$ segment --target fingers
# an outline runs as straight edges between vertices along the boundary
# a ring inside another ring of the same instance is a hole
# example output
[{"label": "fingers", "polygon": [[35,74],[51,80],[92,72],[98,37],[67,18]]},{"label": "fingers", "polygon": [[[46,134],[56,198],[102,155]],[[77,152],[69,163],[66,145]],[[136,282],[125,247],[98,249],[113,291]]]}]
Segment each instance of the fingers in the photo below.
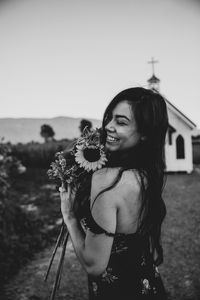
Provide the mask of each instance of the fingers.
[{"label": "fingers", "polygon": [[65,187],[64,183],[62,183],[61,187],[58,188],[59,192],[66,192],[70,194],[71,194],[71,186],[69,185],[67,185],[67,190]]},{"label": "fingers", "polygon": [[59,186],[59,190],[58,188],[59,192],[63,193],[64,192],[69,192],[69,185],[66,186],[64,182],[63,181],[60,188]]},{"label": "fingers", "polygon": [[62,183],[61,187],[58,188],[60,189],[58,189],[60,193],[61,200],[65,201],[66,200],[72,201],[72,197],[71,199],[72,194],[71,191],[72,193],[71,186],[69,185],[67,185],[67,189],[66,189],[64,184]]},{"label": "fingers", "polygon": [[60,187],[59,188],[59,192],[64,193],[62,192],[67,192],[65,188],[62,186]]},{"label": "fingers", "polygon": [[65,189],[65,185],[63,181],[62,183],[61,186],[64,190]]},{"label": "fingers", "polygon": [[72,186],[68,185],[68,192],[70,196],[71,194],[71,187]]}]

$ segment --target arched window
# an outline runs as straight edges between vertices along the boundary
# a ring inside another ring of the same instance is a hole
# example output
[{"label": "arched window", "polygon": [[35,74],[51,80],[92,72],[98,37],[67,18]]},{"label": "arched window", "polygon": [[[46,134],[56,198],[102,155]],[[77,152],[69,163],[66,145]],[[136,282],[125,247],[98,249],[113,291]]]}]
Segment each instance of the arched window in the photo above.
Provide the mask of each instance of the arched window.
[{"label": "arched window", "polygon": [[180,135],[179,134],[176,140],[176,155],[177,159],[184,159],[185,157],[185,153],[184,140],[182,136]]}]

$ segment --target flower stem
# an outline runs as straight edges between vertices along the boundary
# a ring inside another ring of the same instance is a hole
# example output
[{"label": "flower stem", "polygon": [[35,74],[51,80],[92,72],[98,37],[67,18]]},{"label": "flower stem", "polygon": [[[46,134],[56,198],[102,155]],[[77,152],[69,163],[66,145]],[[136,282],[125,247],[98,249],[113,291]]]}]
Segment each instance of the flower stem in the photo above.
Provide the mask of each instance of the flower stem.
[{"label": "flower stem", "polygon": [[61,242],[63,239],[65,229],[65,225],[63,220],[62,219],[62,223],[61,227],[60,232],[56,241],[56,245],[55,246],[51,257],[49,263],[48,267],[44,280],[45,281],[47,280],[51,267],[56,253],[59,246],[60,246]]},{"label": "flower stem", "polygon": [[69,235],[69,234],[68,230],[65,234],[64,241],[63,240],[62,250],[59,262],[58,267],[56,274],[56,276],[53,288],[50,298],[50,300],[54,300],[55,299],[55,295],[58,288],[59,288],[61,277],[62,265],[63,267],[65,253],[68,239]]}]

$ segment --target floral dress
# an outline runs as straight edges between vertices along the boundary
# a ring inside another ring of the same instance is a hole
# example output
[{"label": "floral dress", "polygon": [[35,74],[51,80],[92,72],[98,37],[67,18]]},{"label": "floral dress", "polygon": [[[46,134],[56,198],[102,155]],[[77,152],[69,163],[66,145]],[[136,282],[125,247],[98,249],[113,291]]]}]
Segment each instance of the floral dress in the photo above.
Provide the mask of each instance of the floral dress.
[{"label": "floral dress", "polygon": [[157,268],[153,263],[153,260],[150,254],[148,241],[137,233],[130,234],[114,233],[109,233],[98,225],[93,218],[89,210],[88,216],[83,219],[84,226],[96,234],[105,234],[114,238],[111,254],[108,265],[104,273],[97,277],[88,276],[89,294],[89,300],[136,300],[155,299],[163,300],[167,299],[163,283]]}]

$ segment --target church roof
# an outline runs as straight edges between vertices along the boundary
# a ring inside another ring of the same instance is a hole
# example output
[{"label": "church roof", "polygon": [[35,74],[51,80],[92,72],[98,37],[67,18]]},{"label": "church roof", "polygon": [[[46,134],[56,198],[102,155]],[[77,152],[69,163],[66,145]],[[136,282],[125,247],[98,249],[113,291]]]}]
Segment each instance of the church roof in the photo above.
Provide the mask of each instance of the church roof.
[{"label": "church roof", "polygon": [[165,97],[165,100],[167,104],[176,114],[177,115],[192,129],[196,128],[196,124],[193,122],[184,114],[176,107],[168,100]]}]

